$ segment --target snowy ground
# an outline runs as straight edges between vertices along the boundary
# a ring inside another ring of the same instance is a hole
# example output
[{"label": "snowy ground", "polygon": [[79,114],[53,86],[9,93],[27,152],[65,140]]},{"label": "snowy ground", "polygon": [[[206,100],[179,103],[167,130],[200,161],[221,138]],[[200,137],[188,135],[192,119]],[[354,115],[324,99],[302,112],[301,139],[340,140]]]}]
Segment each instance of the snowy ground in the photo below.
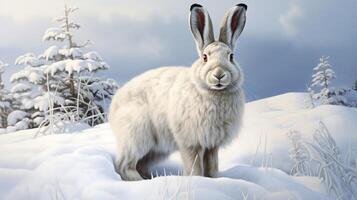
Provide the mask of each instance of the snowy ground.
[{"label": "snowy ground", "polygon": [[341,150],[346,152],[349,147],[357,144],[357,109],[335,106],[321,106],[314,109],[307,109],[308,99],[306,95],[301,93],[290,93],[260,100],[247,104],[244,126],[240,136],[220,152],[220,178],[188,177],[176,176],[182,170],[178,153],[172,155],[169,160],[159,164],[152,169],[161,176],[150,180],[135,182],[127,182],[121,181],[120,176],[114,172],[113,161],[115,153],[114,139],[107,124],[93,128],[74,132],[70,134],[62,134],[43,136],[34,138],[34,130],[22,131],[0,136],[0,199],[27,199],[31,200],[48,199],[60,200],[85,199],[156,199],[218,199],[222,200],[245,199],[309,199],[313,200],[328,199],[324,187],[316,177],[297,177],[287,175],[291,168],[288,151],[290,144],[286,133],[292,130],[300,131],[304,139],[310,140],[320,121],[324,122],[331,132]]}]

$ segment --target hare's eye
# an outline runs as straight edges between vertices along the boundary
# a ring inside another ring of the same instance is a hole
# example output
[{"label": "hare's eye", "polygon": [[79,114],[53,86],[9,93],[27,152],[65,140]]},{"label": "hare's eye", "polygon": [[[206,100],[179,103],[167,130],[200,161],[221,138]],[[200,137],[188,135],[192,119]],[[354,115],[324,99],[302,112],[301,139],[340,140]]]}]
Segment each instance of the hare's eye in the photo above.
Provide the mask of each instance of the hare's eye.
[{"label": "hare's eye", "polygon": [[207,62],[208,59],[206,54],[203,54],[203,61],[206,62]]},{"label": "hare's eye", "polygon": [[229,56],[230,61],[233,62],[234,56],[231,52],[231,54]]}]

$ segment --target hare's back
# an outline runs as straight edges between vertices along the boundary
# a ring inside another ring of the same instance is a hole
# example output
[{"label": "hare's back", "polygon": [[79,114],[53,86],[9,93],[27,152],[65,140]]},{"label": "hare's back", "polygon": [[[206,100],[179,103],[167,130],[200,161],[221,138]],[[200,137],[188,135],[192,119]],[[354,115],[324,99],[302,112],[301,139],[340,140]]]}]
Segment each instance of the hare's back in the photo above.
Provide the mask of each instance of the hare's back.
[{"label": "hare's back", "polygon": [[168,94],[170,89],[177,80],[180,75],[188,76],[189,72],[189,68],[185,67],[163,67],[147,71],[142,74],[135,77],[129,81],[119,89],[117,93],[114,98],[113,103],[115,102],[118,104],[130,102],[150,104],[154,104],[159,100],[165,98]]}]

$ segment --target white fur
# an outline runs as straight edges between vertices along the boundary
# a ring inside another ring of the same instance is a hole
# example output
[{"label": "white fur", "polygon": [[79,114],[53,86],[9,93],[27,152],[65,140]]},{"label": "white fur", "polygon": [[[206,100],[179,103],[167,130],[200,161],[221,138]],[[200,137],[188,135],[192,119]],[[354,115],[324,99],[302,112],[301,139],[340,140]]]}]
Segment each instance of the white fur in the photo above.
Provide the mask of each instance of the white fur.
[{"label": "white fur", "polygon": [[[209,59],[206,63],[200,58],[190,68],[182,67],[165,67],[148,71],[136,77],[120,88],[114,97],[110,108],[109,121],[117,140],[117,148],[116,169],[124,180],[139,180],[148,175],[137,172],[138,167],[145,172],[148,163],[138,164],[142,160],[155,160],[160,155],[166,156],[176,150],[180,150],[184,163],[186,175],[191,172],[195,175],[216,176],[218,165],[217,151],[219,147],[230,142],[237,134],[241,123],[244,106],[244,94],[241,88],[243,80],[243,75],[238,63],[230,61],[229,56],[232,51],[227,45],[221,42],[213,42],[202,49],[202,53],[207,54]],[[216,86],[220,81],[215,78],[217,73],[226,75],[221,79],[221,87]]]}]

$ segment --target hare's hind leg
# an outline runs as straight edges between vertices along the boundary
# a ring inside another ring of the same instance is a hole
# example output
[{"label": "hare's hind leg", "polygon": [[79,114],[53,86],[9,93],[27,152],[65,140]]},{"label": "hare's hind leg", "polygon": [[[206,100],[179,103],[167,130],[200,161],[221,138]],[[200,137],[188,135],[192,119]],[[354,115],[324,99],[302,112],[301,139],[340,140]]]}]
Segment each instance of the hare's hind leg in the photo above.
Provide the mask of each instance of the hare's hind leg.
[{"label": "hare's hind leg", "polygon": [[[140,159],[141,159],[153,149],[155,142],[153,137],[151,124],[148,116],[144,109],[140,109],[141,112],[122,112],[120,116],[119,115],[116,122],[114,118],[111,123],[112,128],[115,133],[117,141],[117,147],[116,170],[121,176],[123,180],[134,181],[144,179],[137,170],[137,165]],[[130,107],[125,107],[128,109]]]},{"label": "hare's hind leg", "polygon": [[135,181],[142,180],[143,179],[135,168],[136,164],[135,160],[130,161],[128,162],[126,158],[123,156],[119,156],[119,157],[116,162],[116,170],[120,175],[123,181],[124,180],[131,181]]},{"label": "hare's hind leg", "polygon": [[[119,149],[116,162],[116,169],[117,171],[121,176],[123,180],[134,181],[141,180],[144,178],[148,178],[145,176],[141,176],[145,174],[140,174],[138,170],[138,166],[142,166],[141,161],[150,151],[151,147],[152,148],[151,144],[149,136],[147,139],[145,138],[141,138],[146,140],[147,142],[146,144],[142,145],[140,143],[134,143],[130,142],[125,145],[125,144]],[[125,139],[124,142],[126,141]]]},{"label": "hare's hind leg", "polygon": [[149,168],[152,165],[155,163],[165,159],[168,157],[168,153],[160,153],[152,151],[150,151],[150,152],[143,157],[143,158],[138,161],[136,168],[142,177],[146,179],[150,179],[152,176],[152,174]]}]

